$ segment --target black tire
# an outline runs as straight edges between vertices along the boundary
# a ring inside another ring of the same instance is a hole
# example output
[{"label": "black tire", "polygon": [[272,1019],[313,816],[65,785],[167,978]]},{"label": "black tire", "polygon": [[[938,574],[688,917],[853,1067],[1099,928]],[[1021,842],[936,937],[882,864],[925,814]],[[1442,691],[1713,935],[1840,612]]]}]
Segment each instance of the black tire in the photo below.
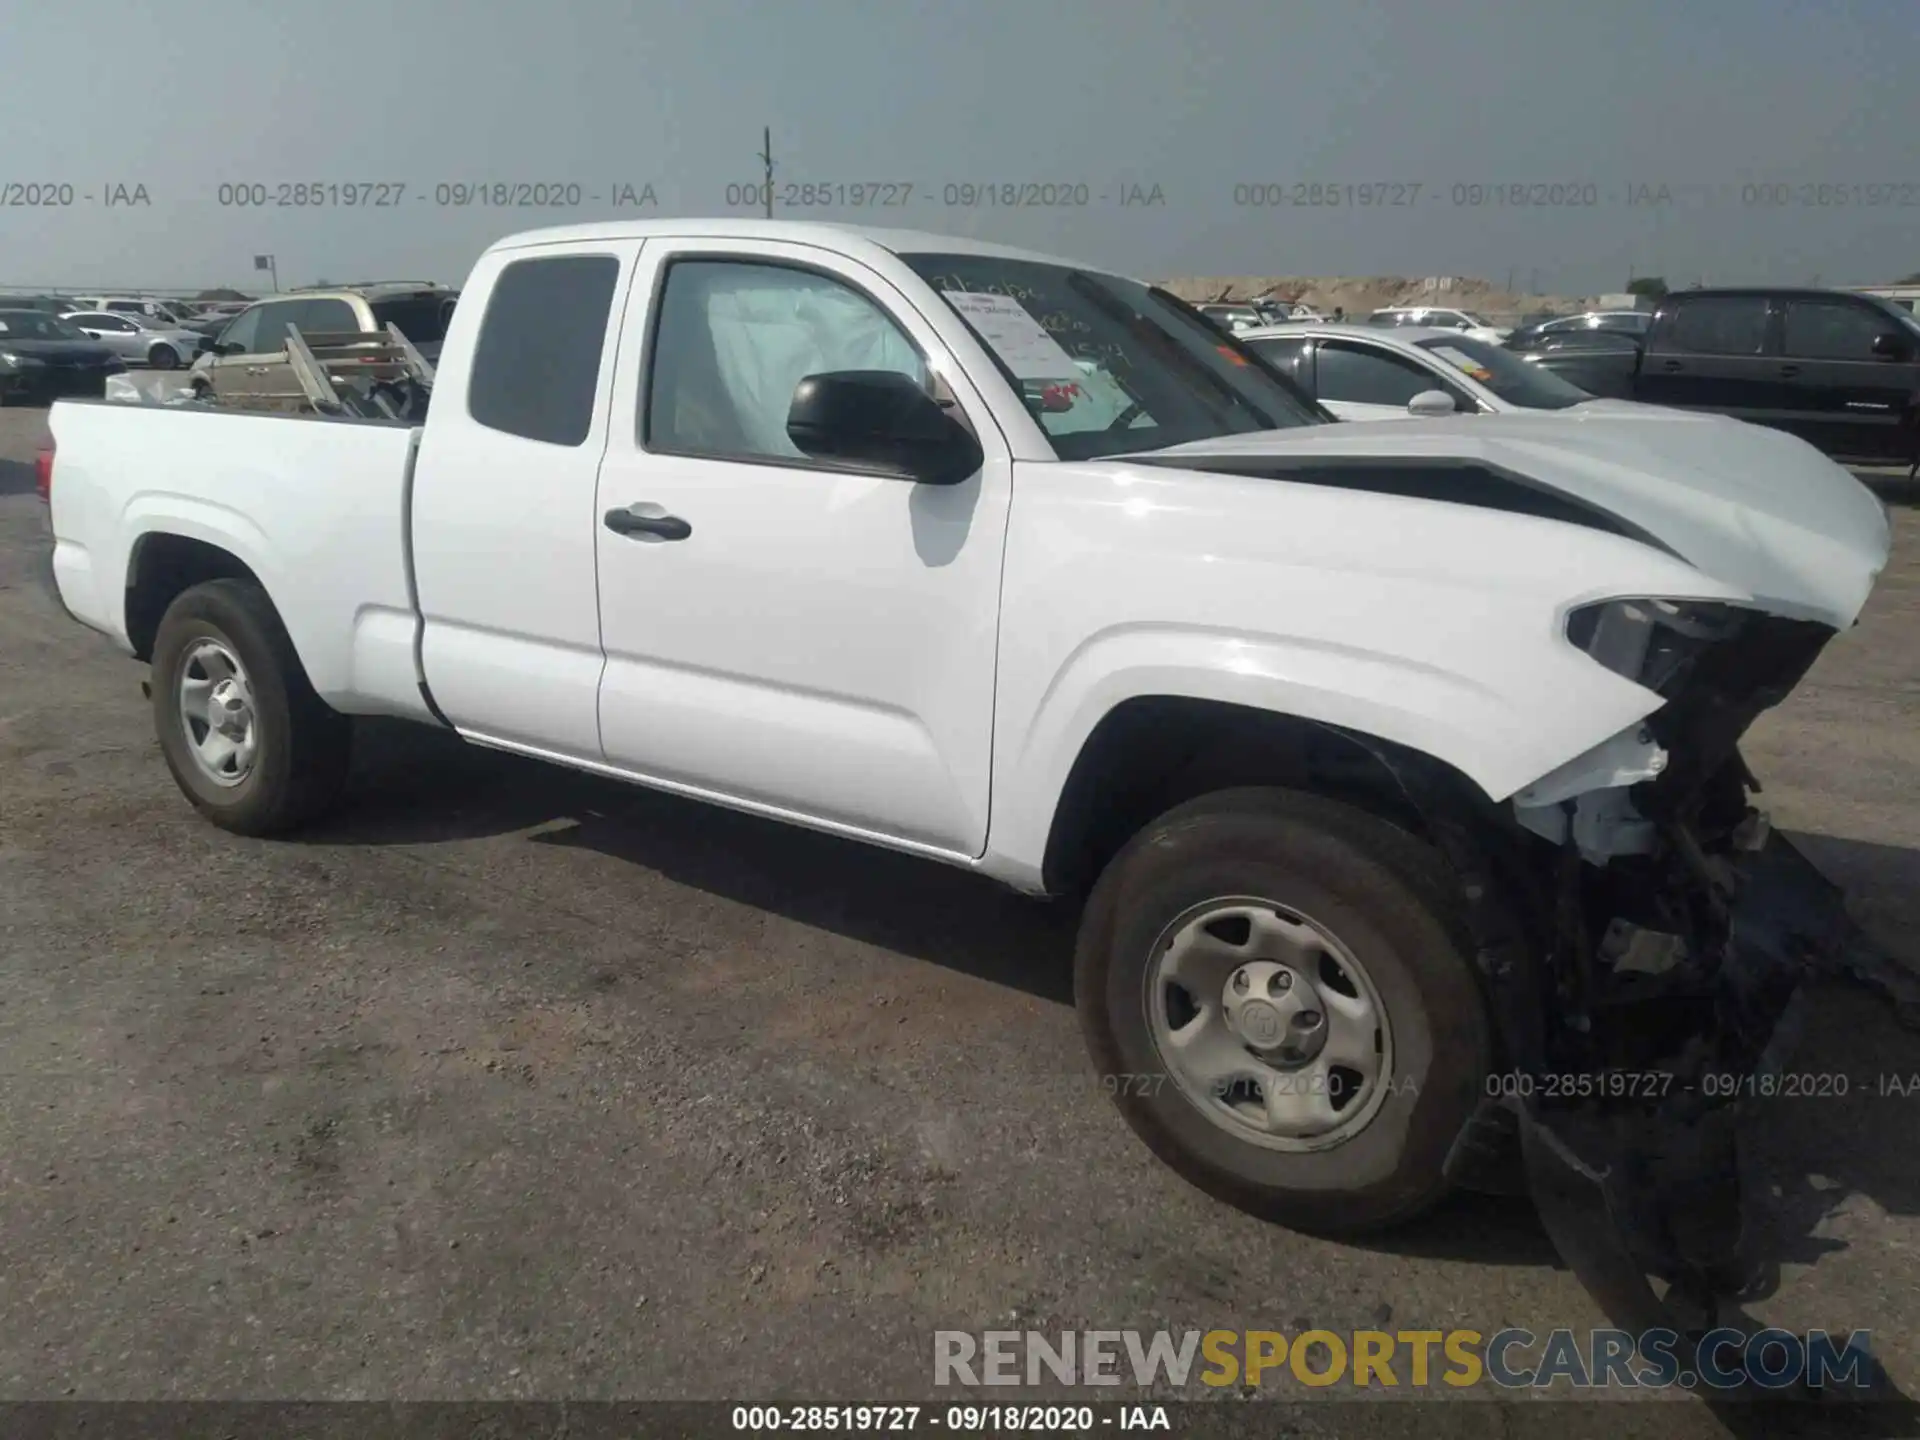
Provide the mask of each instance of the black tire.
[{"label": "black tire", "polygon": [[160,370],[171,370],[177,368],[180,363],[180,354],[170,345],[163,343],[155,346],[149,353],[148,362],[151,367]]},{"label": "black tire", "polygon": [[[342,794],[350,761],[352,725],[315,695],[275,609],[262,588],[248,580],[220,579],[193,586],[174,599],[160,622],[153,650],[151,688],[156,729],[165,760],[182,792],[200,812],[219,827],[245,836],[264,836],[287,832],[323,814]],[[223,786],[206,775],[190,752],[192,740],[179,707],[178,686],[193,643],[203,637],[218,641],[236,655],[251,682],[258,751],[251,773],[237,785]]]},{"label": "black tire", "polygon": [[[1088,1049],[1127,1121],[1154,1153],[1198,1188],[1242,1210],[1302,1231],[1343,1235],[1381,1229],[1410,1219],[1444,1195],[1443,1161],[1482,1096],[1491,1062],[1491,1029],[1444,861],[1416,837],[1360,809],[1311,794],[1276,788],[1219,791],[1175,808],[1141,830],[1107,867],[1092,891],[1081,925],[1076,957],[1075,996]],[[1301,1151],[1267,1149],[1212,1118],[1168,1074],[1153,1038],[1147,1007],[1147,966],[1168,924],[1212,898],[1254,896],[1316,920],[1344,943],[1371,976],[1392,1031],[1392,1081],[1371,1122],[1331,1148]]]}]

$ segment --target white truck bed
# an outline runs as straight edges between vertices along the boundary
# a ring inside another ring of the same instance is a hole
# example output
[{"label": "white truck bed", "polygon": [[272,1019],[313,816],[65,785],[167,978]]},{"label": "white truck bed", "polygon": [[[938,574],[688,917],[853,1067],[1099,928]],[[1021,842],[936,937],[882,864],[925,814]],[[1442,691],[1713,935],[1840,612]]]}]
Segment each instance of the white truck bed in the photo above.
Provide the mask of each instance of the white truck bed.
[{"label": "white truck bed", "polygon": [[131,651],[121,587],[138,575],[139,555],[92,553],[73,537],[86,536],[115,547],[148,530],[203,540],[234,553],[281,603],[284,622],[320,698],[357,712],[431,718],[419,687],[407,511],[418,429],[397,423],[210,411],[122,403],[67,401],[53,410],[50,423],[58,453],[59,479],[52,498],[57,539],[52,563],[64,598],[75,617],[107,633]]}]

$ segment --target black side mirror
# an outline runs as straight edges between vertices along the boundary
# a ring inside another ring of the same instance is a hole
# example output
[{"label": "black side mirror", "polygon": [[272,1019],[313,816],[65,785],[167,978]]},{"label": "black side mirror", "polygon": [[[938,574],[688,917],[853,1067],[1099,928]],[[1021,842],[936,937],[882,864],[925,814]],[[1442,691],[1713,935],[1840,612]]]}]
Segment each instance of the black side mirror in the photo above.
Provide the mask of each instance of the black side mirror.
[{"label": "black side mirror", "polygon": [[962,483],[979,470],[985,455],[973,434],[906,375],[889,371],[841,371],[807,376],[796,386],[787,421],[787,437],[805,454],[816,459],[842,461],[938,486]]},{"label": "black side mirror", "polygon": [[1885,332],[1875,336],[1871,344],[1871,353],[1878,358],[1895,361],[1903,361],[1912,357],[1913,347],[1904,337],[1892,332]]}]

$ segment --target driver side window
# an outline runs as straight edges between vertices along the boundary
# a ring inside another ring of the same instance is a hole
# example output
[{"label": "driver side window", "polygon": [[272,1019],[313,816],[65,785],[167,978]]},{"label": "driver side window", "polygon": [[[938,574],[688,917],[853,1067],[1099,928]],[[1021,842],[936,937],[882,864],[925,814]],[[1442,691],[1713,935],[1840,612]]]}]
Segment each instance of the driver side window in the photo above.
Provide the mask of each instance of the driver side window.
[{"label": "driver side window", "polygon": [[234,354],[255,353],[260,317],[266,307],[257,306],[244,311],[230,322],[220,333],[219,343],[223,351]]},{"label": "driver side window", "polygon": [[911,340],[875,301],[834,278],[794,267],[738,261],[681,260],[669,265],[660,303],[643,406],[643,444],[655,452],[813,463],[788,437],[785,425],[796,387],[807,376],[837,371],[887,371],[907,375],[923,388],[931,387],[930,368]]}]

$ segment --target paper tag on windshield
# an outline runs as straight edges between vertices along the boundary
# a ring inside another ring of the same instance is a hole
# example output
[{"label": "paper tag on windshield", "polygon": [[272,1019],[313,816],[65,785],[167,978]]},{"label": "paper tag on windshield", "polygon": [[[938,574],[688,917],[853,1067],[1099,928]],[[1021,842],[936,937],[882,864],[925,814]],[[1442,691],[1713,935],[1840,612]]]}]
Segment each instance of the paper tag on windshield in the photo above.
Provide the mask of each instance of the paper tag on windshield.
[{"label": "paper tag on windshield", "polygon": [[1081,372],[1073,360],[1036,319],[1012,296],[979,292],[943,291],[943,297],[968,320],[986,344],[1019,380],[1052,380],[1076,378]]},{"label": "paper tag on windshield", "polygon": [[1481,362],[1455,348],[1446,346],[1431,347],[1433,352],[1476,380],[1485,380],[1491,377],[1492,372]]}]

